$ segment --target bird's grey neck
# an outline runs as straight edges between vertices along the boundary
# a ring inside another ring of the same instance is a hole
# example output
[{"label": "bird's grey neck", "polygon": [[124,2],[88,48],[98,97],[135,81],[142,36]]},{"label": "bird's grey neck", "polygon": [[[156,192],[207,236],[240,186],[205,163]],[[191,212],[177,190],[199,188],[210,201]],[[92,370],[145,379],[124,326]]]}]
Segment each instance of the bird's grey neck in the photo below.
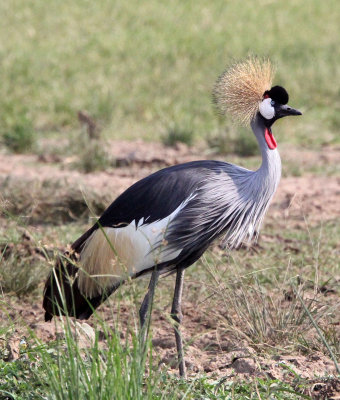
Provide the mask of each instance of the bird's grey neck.
[{"label": "bird's grey neck", "polygon": [[265,179],[269,179],[273,183],[275,187],[274,191],[275,191],[280,179],[281,175],[281,161],[279,153],[277,149],[270,149],[267,144],[265,138],[265,131],[266,127],[261,117],[258,116],[252,121],[251,126],[256,137],[262,154],[262,163],[260,167],[256,172],[257,175],[261,176]]}]

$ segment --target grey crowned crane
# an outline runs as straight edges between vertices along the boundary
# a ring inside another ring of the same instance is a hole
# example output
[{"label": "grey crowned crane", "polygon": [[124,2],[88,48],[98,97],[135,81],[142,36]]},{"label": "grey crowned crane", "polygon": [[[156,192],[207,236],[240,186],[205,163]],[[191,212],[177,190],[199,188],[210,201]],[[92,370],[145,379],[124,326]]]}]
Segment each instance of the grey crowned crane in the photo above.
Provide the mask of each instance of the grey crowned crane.
[{"label": "grey crowned crane", "polygon": [[132,185],[115,200],[92,227],[72,244],[71,251],[66,257],[68,261],[59,260],[46,281],[43,304],[45,311],[45,320],[51,320],[53,315],[66,314],[81,319],[88,319],[97,307],[129,277],[136,278],[151,272],[151,278],[148,290],[140,308],[140,323],[143,328],[159,275],[177,272],[171,315],[174,320],[179,370],[181,376],[186,376],[181,333],[179,328],[182,320],[181,303],[184,274],[185,269],[197,261],[216,238],[222,238],[229,249],[238,247],[241,243],[252,240],[258,232],[265,213],[276,190],[281,176],[281,161],[271,127],[277,119],[291,115],[301,115],[301,112],[288,106],[288,95],[285,89],[279,86],[271,87],[273,68],[268,60],[251,57],[232,66],[220,76],[214,89],[214,99],[222,113],[229,112],[233,118],[241,123],[250,125],[257,140],[262,154],[262,164],[258,170],[252,171],[223,161],[195,161],[166,168],[156,172]]}]

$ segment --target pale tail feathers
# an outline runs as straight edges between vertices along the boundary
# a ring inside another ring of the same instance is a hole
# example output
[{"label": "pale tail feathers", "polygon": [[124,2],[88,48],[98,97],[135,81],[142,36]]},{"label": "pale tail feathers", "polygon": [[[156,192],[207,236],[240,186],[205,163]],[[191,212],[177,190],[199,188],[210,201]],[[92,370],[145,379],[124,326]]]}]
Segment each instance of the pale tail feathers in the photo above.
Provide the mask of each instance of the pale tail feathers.
[{"label": "pale tail feathers", "polygon": [[[128,256],[129,252],[129,245],[128,241],[121,242],[116,240],[117,236],[116,230],[112,228],[100,228],[95,231],[87,240],[83,249],[80,255],[78,279],[78,285],[81,292],[87,297],[93,297],[102,293],[107,288],[123,280],[129,276],[127,268],[122,260],[117,255],[115,248],[119,248],[119,253]],[[127,262],[128,258],[124,257]]]},{"label": "pale tail feathers", "polygon": [[96,296],[104,292],[107,288],[120,283],[129,277],[133,277],[145,270],[152,268],[154,266],[176,258],[180,253],[182,249],[171,249],[167,247],[167,243],[165,239],[166,232],[173,217],[173,213],[165,219],[157,221],[151,224],[146,224],[142,225],[142,220],[136,225],[134,220],[128,226],[120,228],[109,228],[107,227],[96,230],[87,240],[80,255],[78,281],[78,285],[81,293],[87,297],[91,297]]}]

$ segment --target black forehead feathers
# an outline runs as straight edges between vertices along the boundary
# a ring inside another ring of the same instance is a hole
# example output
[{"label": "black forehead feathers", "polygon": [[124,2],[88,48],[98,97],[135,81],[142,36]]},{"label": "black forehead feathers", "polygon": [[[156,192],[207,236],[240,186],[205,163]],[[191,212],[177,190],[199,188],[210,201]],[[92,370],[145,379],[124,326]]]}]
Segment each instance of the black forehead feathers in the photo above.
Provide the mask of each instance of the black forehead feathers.
[{"label": "black forehead feathers", "polygon": [[270,90],[265,92],[264,95],[268,95],[274,101],[284,105],[285,104],[287,104],[289,100],[289,96],[287,92],[283,87],[279,86],[275,86],[270,89]]}]

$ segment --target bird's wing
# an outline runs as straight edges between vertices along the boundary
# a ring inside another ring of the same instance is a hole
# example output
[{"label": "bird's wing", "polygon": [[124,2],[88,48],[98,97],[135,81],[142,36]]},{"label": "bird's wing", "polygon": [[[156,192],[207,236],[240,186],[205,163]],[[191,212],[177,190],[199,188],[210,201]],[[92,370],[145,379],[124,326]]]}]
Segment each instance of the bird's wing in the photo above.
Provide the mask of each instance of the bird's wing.
[{"label": "bird's wing", "polygon": [[208,161],[197,161],[174,166],[163,169],[137,182],[120,195],[107,209],[99,219],[99,224],[104,227],[117,227],[127,225],[135,220],[136,227],[141,220],[143,224],[150,224],[156,221],[164,219],[171,214],[184,202],[190,197],[204,180],[206,176],[206,170],[213,167],[217,167],[220,162]]},{"label": "bird's wing", "polygon": [[[80,254],[82,269],[73,268],[71,272],[63,273],[63,269],[57,266],[57,276],[62,275],[57,283],[56,278],[52,273],[46,284],[44,306],[47,313],[45,318],[50,319],[55,312],[55,302],[61,306],[60,302],[51,288],[60,287],[60,281],[64,282],[65,292],[74,294],[66,302],[68,314],[83,318],[87,318],[98,305],[111,293],[115,290],[124,279],[125,271],[106,272],[105,256],[111,257],[109,242],[98,229],[103,227],[108,233],[110,241],[118,252],[131,262],[123,264],[129,268],[130,276],[138,276],[148,271],[154,264],[154,255],[149,252],[157,241],[157,236],[154,232],[165,226],[164,221],[172,221],[174,216],[191,206],[191,201],[211,174],[215,176],[223,172],[226,164],[215,161],[199,161],[179,165],[163,169],[141,180],[130,187],[113,202],[94,225],[71,246],[74,252]],[[181,245],[169,246],[170,251],[166,252],[162,250],[162,267],[173,266],[182,249]],[[195,245],[194,251],[186,255],[186,261],[181,256],[178,260],[187,265],[193,263],[202,253],[206,247],[202,246],[198,249]],[[86,279],[88,275],[101,276],[106,281],[98,286],[94,279]],[[68,273],[71,277],[77,276],[73,283],[69,283]],[[150,239],[154,234],[155,243],[150,243]],[[113,264],[113,268],[119,268],[119,264]],[[86,271],[82,277],[83,269]]]},{"label": "bird's wing", "polygon": [[119,196],[104,212],[97,222],[86,232],[72,244],[72,249],[79,253],[82,249],[85,242],[92,234],[96,230],[100,227],[107,227],[122,228],[127,226],[133,222],[137,226],[149,224],[162,220],[170,215],[188,199],[203,184],[209,173],[213,170],[219,173],[227,164],[223,162],[202,160],[177,165],[160,170],[135,183]]}]

